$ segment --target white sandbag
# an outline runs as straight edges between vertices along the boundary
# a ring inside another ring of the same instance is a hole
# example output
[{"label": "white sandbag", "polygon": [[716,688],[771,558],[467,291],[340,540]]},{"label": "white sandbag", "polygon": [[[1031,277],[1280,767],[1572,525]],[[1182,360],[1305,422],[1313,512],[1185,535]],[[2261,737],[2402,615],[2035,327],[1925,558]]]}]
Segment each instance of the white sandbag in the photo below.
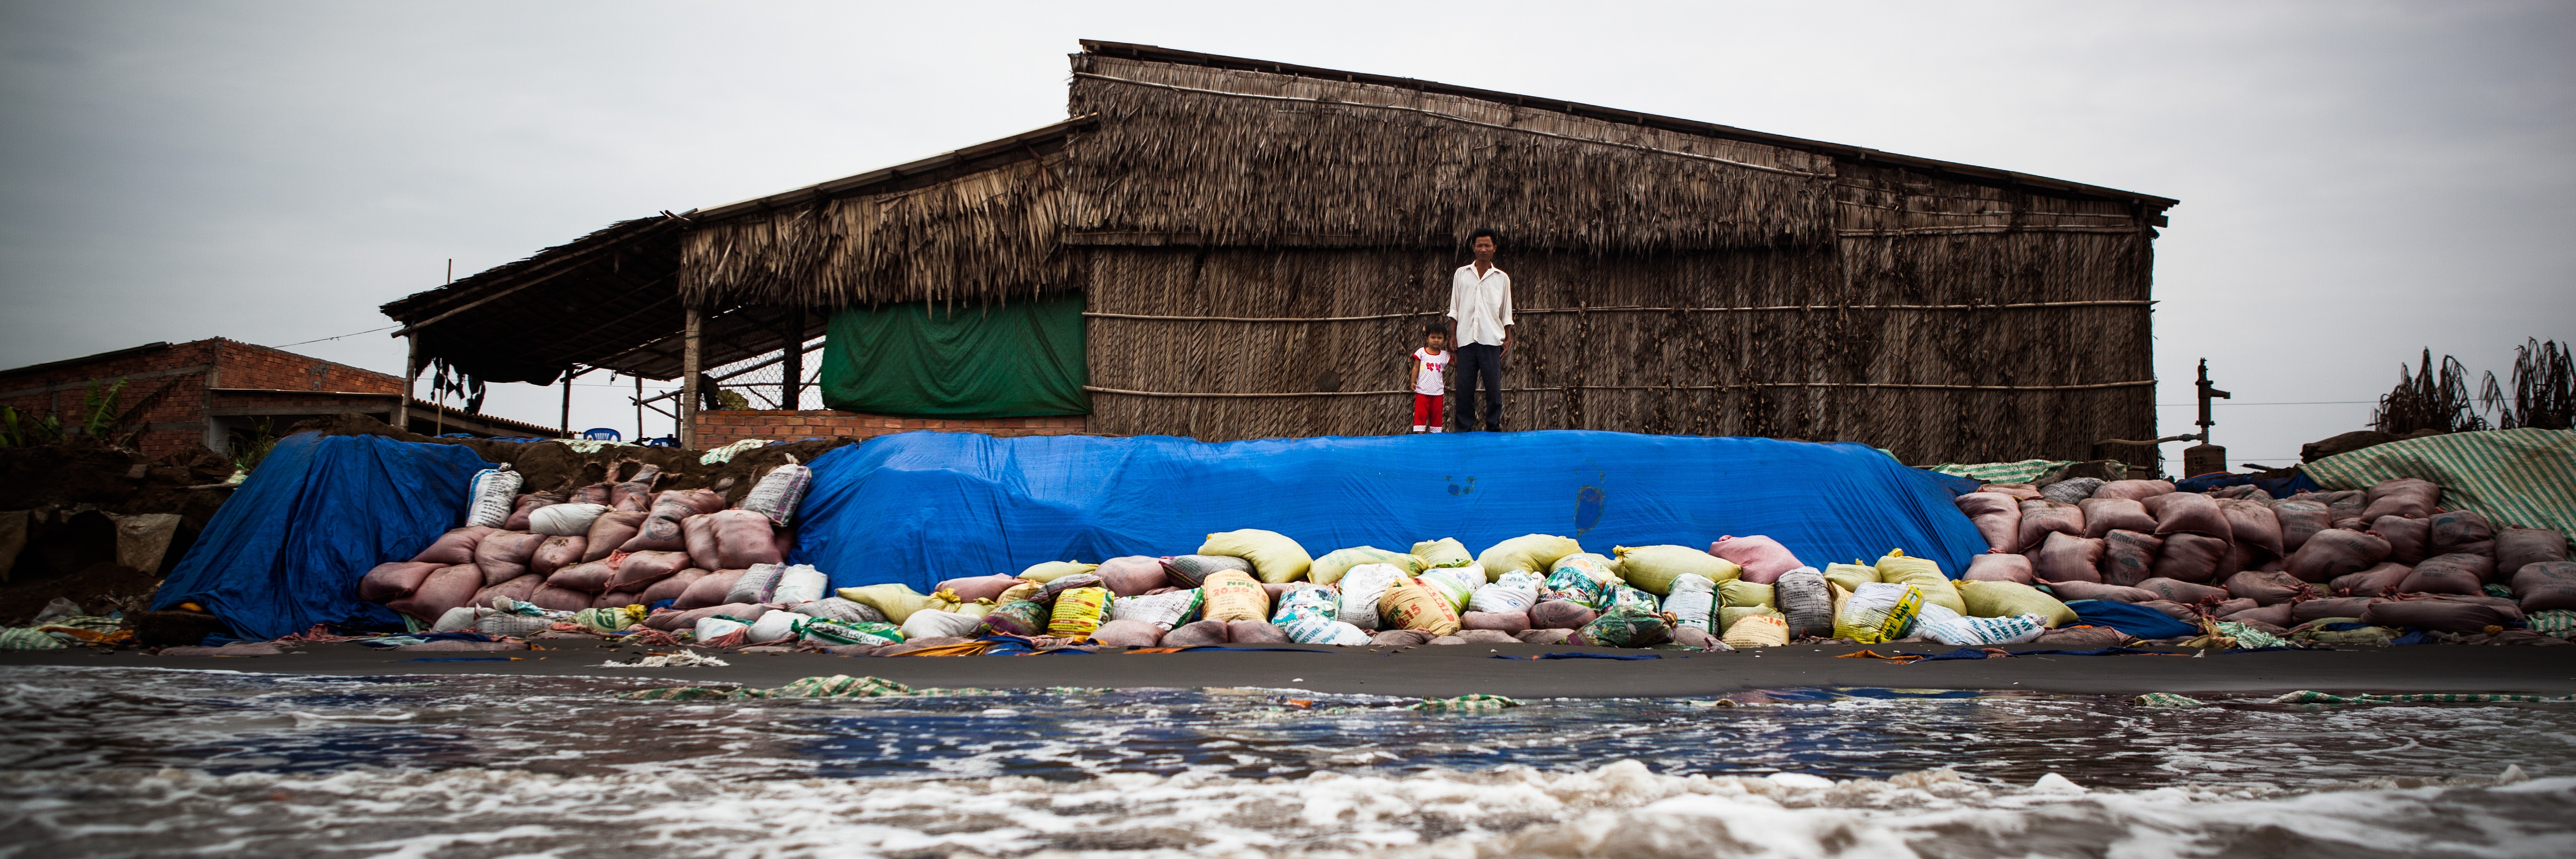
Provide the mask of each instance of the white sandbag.
[{"label": "white sandbag", "polygon": [[459,606],[444,613],[432,628],[431,632],[456,632],[475,628],[482,615],[491,612],[491,608],[480,608],[473,606]]},{"label": "white sandbag", "polygon": [[727,591],[724,602],[757,604],[771,602],[777,586],[786,568],[784,564],[757,564],[746,570]]},{"label": "white sandbag", "polygon": [[1470,600],[1467,611],[1505,614],[1510,613],[1525,613],[1536,601],[1541,578],[1535,574],[1523,570],[1503,574],[1500,579],[1477,590]]},{"label": "white sandbag", "polygon": [[693,640],[701,642],[713,640],[740,630],[748,629],[749,625],[733,619],[719,615],[700,618],[693,630]]},{"label": "white sandbag", "polygon": [[774,469],[762,477],[745,496],[738,509],[760,513],[781,527],[789,525],[802,498],[812,481],[812,469],[799,464],[793,455],[789,455],[787,464]]},{"label": "white sandbag", "polygon": [[1716,635],[1714,616],[1716,604],[1716,584],[1710,578],[1694,573],[1681,573],[1671,579],[1668,586],[1669,592],[1660,610],[1673,616],[1675,626],[1696,629]]},{"label": "white sandbag", "polygon": [[751,624],[746,640],[752,643],[764,643],[784,640],[801,636],[803,623],[808,619],[802,615],[787,611],[771,610],[763,614]]},{"label": "white sandbag", "polygon": [[2045,618],[2037,615],[2023,615],[1995,618],[1966,617],[1938,604],[1926,603],[1920,608],[1913,634],[1952,646],[1986,646],[2034,641],[2047,629]]},{"label": "white sandbag", "polygon": [[811,565],[786,566],[781,573],[768,601],[793,606],[822,599],[829,594],[829,578]]},{"label": "white sandbag", "polygon": [[597,518],[612,509],[606,505],[591,503],[561,503],[538,508],[530,514],[530,530],[537,534],[568,537],[586,536]]},{"label": "white sandbag", "polygon": [[1103,618],[1104,622],[1112,620],[1136,620],[1151,624],[1164,631],[1169,631],[1187,622],[1199,612],[1205,594],[1202,590],[1194,588],[1163,593],[1128,597],[1113,597]]},{"label": "white sandbag", "polygon": [[885,622],[886,616],[873,606],[855,602],[836,596],[830,596],[812,602],[790,605],[787,610],[814,618],[849,624],[872,622]]},{"label": "white sandbag", "polygon": [[922,609],[912,613],[898,629],[907,640],[932,637],[973,637],[981,623],[981,618],[934,609]]},{"label": "white sandbag", "polygon": [[1444,596],[1450,604],[1452,612],[1463,612],[1476,590],[1484,585],[1480,575],[1472,578],[1453,575],[1450,569],[1439,569],[1425,572],[1415,579]]},{"label": "white sandbag", "polygon": [[1453,567],[1437,567],[1426,571],[1423,575],[1429,575],[1435,572],[1463,584],[1471,592],[1490,583],[1491,579],[1482,566],[1471,562],[1467,564]]},{"label": "white sandbag", "polygon": [[1281,621],[1274,621],[1294,643],[1348,646],[1364,646],[1371,643],[1371,635],[1350,623],[1332,619],[1318,612],[1298,612]]},{"label": "white sandbag", "polygon": [[1910,584],[1864,583],[1843,600],[1835,621],[1834,636],[1862,644],[1873,644],[1907,637],[1926,603],[1921,589]]},{"label": "white sandbag", "polygon": [[515,501],[523,482],[523,477],[512,469],[511,465],[504,463],[495,468],[477,471],[469,483],[468,511],[464,525],[468,527],[500,527],[506,524],[515,509]]},{"label": "white sandbag", "polygon": [[1282,594],[1276,602],[1271,621],[1275,625],[1285,626],[1290,618],[1300,613],[1317,615],[1330,622],[1337,614],[1339,607],[1339,594],[1333,588],[1309,584],[1295,584]]},{"label": "white sandbag", "polygon": [[1392,565],[1378,564],[1366,564],[1350,569],[1338,583],[1341,589],[1340,603],[1335,619],[1363,630],[1378,629],[1378,599],[1389,586],[1405,575],[1401,569]]}]

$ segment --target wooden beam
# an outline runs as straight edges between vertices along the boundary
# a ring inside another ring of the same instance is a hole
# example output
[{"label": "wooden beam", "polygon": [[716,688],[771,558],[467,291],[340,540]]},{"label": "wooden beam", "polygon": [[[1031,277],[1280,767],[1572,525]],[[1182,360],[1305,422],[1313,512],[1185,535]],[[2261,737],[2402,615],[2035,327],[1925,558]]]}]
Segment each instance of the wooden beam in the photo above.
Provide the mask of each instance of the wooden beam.
[{"label": "wooden beam", "polygon": [[406,335],[408,349],[405,368],[404,386],[401,399],[396,406],[394,425],[396,429],[409,432],[410,403],[416,396],[416,381],[420,371],[421,351],[418,335]]},{"label": "wooden beam", "polygon": [[682,449],[695,449],[695,434],[694,419],[698,413],[702,350],[701,345],[702,316],[698,309],[691,307],[684,311],[682,371],[682,394],[678,407],[678,437]]}]

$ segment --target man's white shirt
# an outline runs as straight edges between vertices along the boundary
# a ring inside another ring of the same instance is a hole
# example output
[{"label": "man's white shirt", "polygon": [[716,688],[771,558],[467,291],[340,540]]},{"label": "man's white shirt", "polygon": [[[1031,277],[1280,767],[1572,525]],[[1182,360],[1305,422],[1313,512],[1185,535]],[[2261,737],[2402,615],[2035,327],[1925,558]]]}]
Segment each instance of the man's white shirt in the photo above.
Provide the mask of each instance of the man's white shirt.
[{"label": "man's white shirt", "polygon": [[1480,276],[1474,263],[1458,268],[1453,276],[1452,295],[1448,316],[1456,321],[1458,345],[1475,344],[1501,345],[1505,336],[1505,327],[1513,324],[1510,277],[1498,267],[1490,267]]}]

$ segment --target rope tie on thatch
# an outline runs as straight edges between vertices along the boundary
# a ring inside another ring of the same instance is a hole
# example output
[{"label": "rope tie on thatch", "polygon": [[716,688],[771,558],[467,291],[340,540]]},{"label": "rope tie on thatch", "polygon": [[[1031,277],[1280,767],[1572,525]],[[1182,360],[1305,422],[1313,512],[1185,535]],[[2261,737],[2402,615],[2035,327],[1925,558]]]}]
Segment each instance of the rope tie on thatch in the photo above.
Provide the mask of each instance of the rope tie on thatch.
[{"label": "rope tie on thatch", "polygon": [[[1559,393],[1576,390],[1733,390],[1775,388],[1861,388],[2010,391],[2081,390],[2150,386],[2156,385],[2155,379],[2134,381],[2067,385],[1983,385],[1904,383],[1835,383],[1813,382],[1749,383],[1722,385],[1602,385],[1576,384],[1539,387],[1506,387],[1503,391],[1515,393]],[[1085,385],[1085,391],[1118,395],[1175,398],[1257,398],[1369,396],[1411,394],[1411,389],[1351,391],[1268,392],[1171,392],[1132,390]]]},{"label": "rope tie on thatch", "polygon": [[[1735,307],[1656,307],[1630,306],[1575,308],[1531,308],[1514,310],[1516,315],[1601,312],[1699,313],[1801,311],[1908,310],[1974,310],[2106,306],[2147,306],[2155,303],[2150,300],[2095,300],[1989,304],[1910,305],[1802,305]],[[1365,321],[1439,315],[1441,311],[1427,310],[1418,312],[1336,317],[1243,317],[1129,314],[1085,311],[1082,316],[1095,318],[1173,321],[1279,323],[1299,323]]]},{"label": "rope tie on thatch", "polygon": [[1834,173],[1795,170],[1745,162],[1713,156],[1624,142],[1577,136],[1482,121],[1423,108],[1296,96],[1254,94],[1192,87],[1130,79],[1089,72],[1074,72],[1075,77],[1174,91],[1247,99],[1365,108],[1411,113],[1468,125],[1583,143],[1594,144],[1722,164],[1753,170],[1797,177],[1832,177]]}]

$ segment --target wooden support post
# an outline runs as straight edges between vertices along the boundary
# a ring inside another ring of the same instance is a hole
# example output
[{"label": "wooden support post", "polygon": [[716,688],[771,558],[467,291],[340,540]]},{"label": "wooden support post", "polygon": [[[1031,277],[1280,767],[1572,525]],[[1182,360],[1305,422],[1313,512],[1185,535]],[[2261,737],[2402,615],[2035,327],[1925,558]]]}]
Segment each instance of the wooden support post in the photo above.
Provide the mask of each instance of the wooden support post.
[{"label": "wooden support post", "polygon": [[702,314],[697,308],[687,308],[684,317],[682,364],[682,390],[677,414],[679,443],[683,449],[695,449],[696,433],[694,424],[700,402],[701,344]]},{"label": "wooden support post", "polygon": [[417,335],[406,335],[407,346],[406,371],[401,399],[397,404],[394,423],[396,429],[409,432],[410,404],[416,394],[416,380],[420,370],[420,346]]},{"label": "wooden support post", "polygon": [[780,407],[791,411],[800,409],[803,366],[802,359],[802,344],[807,321],[805,308],[800,304],[791,309],[782,339],[784,344]]},{"label": "wooden support post", "polygon": [[644,420],[643,388],[641,376],[634,377],[635,392],[634,401],[636,405],[636,425],[637,431],[633,439],[637,443],[642,443],[646,438],[646,432]]},{"label": "wooden support post", "polygon": [[563,387],[561,401],[561,414],[559,428],[566,438],[570,438],[569,425],[569,416],[572,398],[571,388],[574,380],[580,373],[568,369],[561,381]]}]

